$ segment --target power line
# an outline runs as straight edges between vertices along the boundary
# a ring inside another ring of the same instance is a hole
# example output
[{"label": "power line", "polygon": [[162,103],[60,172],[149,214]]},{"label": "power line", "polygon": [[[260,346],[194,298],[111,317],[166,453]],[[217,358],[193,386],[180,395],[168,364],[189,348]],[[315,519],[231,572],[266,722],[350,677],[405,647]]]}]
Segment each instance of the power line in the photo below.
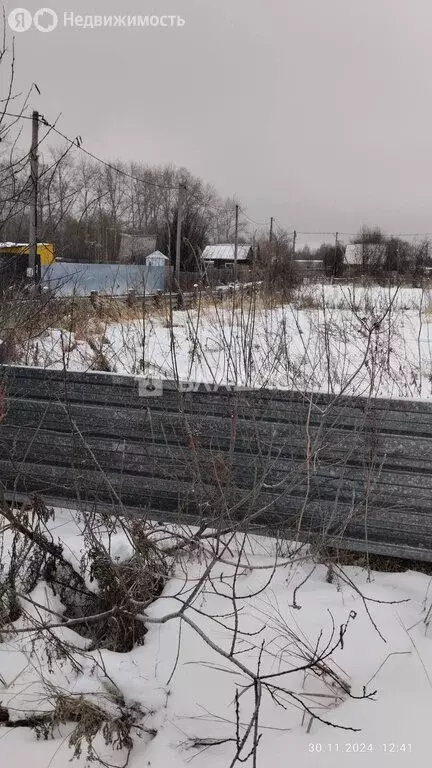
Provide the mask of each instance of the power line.
[{"label": "power line", "polygon": [[278,223],[278,220],[274,217],[273,216],[273,221],[276,226],[278,230],[284,234],[292,235],[294,234],[294,230],[291,232],[285,227]]},{"label": "power line", "polygon": [[[50,123],[43,115],[39,115],[39,121],[46,127],[53,131],[72,146],[77,148],[89,157],[116,173],[136,182],[144,185],[165,190],[178,192],[183,185],[182,183],[172,185],[149,181],[141,177],[136,176],[123,169],[117,167],[86,149],[82,144],[82,137],[78,136],[72,139],[61,131],[54,125]],[[212,206],[211,203],[206,203],[195,194],[189,192],[188,197],[196,200],[204,207],[209,206],[214,211],[235,212],[235,205],[231,208],[224,206]],[[262,227],[268,226],[271,220],[257,221],[252,218],[241,207],[240,212],[249,222]],[[430,237],[431,233],[389,233],[393,237],[421,237],[426,238]],[[16,119],[25,119],[31,121],[33,116],[22,114],[17,114],[0,110],[0,116],[7,116]],[[305,232],[297,230],[297,235],[308,236],[335,236],[335,232]],[[273,217],[273,221],[277,228],[285,233],[293,235],[277,222],[277,219]],[[340,235],[346,237],[355,237],[359,236],[359,232],[353,233],[339,232]]]},{"label": "power line", "polygon": [[[72,139],[61,131],[54,125],[50,123],[43,115],[39,115],[40,122],[46,127],[53,131],[62,138],[94,160],[100,163],[114,172],[139,183],[161,189],[173,191],[178,191],[185,185],[181,183],[174,185],[166,185],[146,180],[136,176],[123,169],[117,167],[109,162],[104,160],[88,150],[82,144],[82,139],[80,135]],[[235,204],[232,208],[225,206],[215,206],[202,200],[196,194],[189,192],[189,199],[197,200],[203,207],[210,206],[214,211],[235,212]],[[20,115],[7,112],[2,113],[13,118],[31,120],[32,118],[24,114]],[[270,222],[256,222],[252,219],[242,210],[242,214],[251,222],[261,226],[266,226]]]},{"label": "power line", "polygon": [[[165,185],[150,181],[133,175],[122,169],[115,166],[99,157],[82,146],[82,137],[78,136],[72,139],[61,131],[54,125],[50,123],[43,115],[39,115],[39,120],[44,126],[49,128],[65,140],[93,159],[117,173],[137,182],[167,190],[174,190],[178,191],[181,185]],[[8,112],[0,112],[0,114],[17,119],[25,119],[32,120],[32,117],[22,114],[21,115]]]},{"label": "power line", "polygon": [[[133,175],[123,169],[117,167],[99,157],[82,146],[82,140],[80,135],[72,139],[61,131],[54,125],[50,123],[43,115],[39,115],[39,122],[54,132],[71,145],[75,147],[94,160],[113,171],[138,183],[161,189],[173,191],[179,191],[181,185],[165,185],[147,180]],[[18,119],[25,119],[32,120],[32,117],[23,114],[19,115],[7,112],[1,114]]]},{"label": "power line", "polygon": [[264,226],[262,227],[268,226],[270,225],[271,219],[266,220],[261,222],[262,221],[257,221],[248,216],[248,215],[242,207],[240,210],[241,213],[249,222],[254,224],[258,226]]},{"label": "power line", "polygon": [[[82,144],[82,139],[80,135],[72,139],[61,131],[54,125],[50,123],[43,115],[39,115],[39,121],[46,127],[53,131],[63,139],[69,143],[70,147],[74,147],[80,150],[95,161],[110,169],[110,170],[138,183],[160,189],[179,192],[181,188],[188,187],[183,183],[172,185],[156,183],[134,175],[123,169],[117,167],[86,149]],[[225,205],[219,206],[212,205],[212,203],[204,200],[188,190],[188,195],[189,199],[195,200],[203,207],[210,207],[212,211],[235,212],[235,206],[229,207]],[[21,115],[5,112],[3,114],[14,118],[31,120],[32,118],[23,114]]]},{"label": "power line", "polygon": [[0,115],[2,116],[6,116],[18,119],[26,119],[31,121],[32,120],[32,116],[21,114],[16,114],[5,111],[4,112],[0,110]]},{"label": "power line", "polygon": [[193,193],[188,190],[188,200],[195,200],[204,208],[210,207],[212,211],[219,211],[227,213],[235,213],[235,204],[231,207],[227,207],[226,205],[218,206],[214,206],[210,201],[205,201],[201,198],[198,197],[198,195]]},{"label": "power line", "polygon": [[[125,170],[117,167],[109,162],[104,160],[83,147],[81,136],[72,139],[66,135],[53,125],[48,122],[45,117],[41,116],[40,118],[44,125],[48,127],[73,146],[79,149],[95,161],[100,163],[111,170],[138,183],[160,189],[179,192],[184,186],[188,187],[183,182],[175,185],[166,185],[144,179],[131,174]],[[210,204],[209,205],[213,210],[226,211],[235,210],[235,206],[231,209],[224,206],[217,207]],[[189,197],[198,201],[204,208],[208,204],[192,193],[189,193]]]},{"label": "power line", "polygon": [[172,191],[179,191],[181,185],[165,185],[149,181],[131,174],[123,169],[117,167],[99,157],[82,146],[82,138],[79,136],[72,140],[57,128],[49,123],[45,118],[41,116],[41,122],[47,127],[51,129],[62,138],[67,141],[72,145],[76,147],[88,156],[113,171],[136,182],[150,186]]},{"label": "power line", "polygon": [[[336,232],[305,232],[297,230],[297,234],[299,235],[312,236],[324,235],[325,236],[335,236]],[[338,233],[341,234],[345,234],[343,233]]]}]

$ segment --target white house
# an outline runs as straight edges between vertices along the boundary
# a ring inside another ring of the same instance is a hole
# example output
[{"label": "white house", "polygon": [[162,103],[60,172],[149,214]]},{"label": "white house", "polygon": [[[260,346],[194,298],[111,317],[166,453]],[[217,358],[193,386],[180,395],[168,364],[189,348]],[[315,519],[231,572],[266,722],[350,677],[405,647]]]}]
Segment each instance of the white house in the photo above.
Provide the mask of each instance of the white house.
[{"label": "white house", "polygon": [[157,250],[149,254],[146,258],[145,262],[147,266],[160,266],[165,267],[169,266],[169,257],[164,255],[161,251]]},{"label": "white house", "polygon": [[347,245],[345,253],[345,263],[350,266],[357,266],[364,267],[372,265],[377,266],[382,266],[386,258],[387,249],[385,244],[356,243]]}]

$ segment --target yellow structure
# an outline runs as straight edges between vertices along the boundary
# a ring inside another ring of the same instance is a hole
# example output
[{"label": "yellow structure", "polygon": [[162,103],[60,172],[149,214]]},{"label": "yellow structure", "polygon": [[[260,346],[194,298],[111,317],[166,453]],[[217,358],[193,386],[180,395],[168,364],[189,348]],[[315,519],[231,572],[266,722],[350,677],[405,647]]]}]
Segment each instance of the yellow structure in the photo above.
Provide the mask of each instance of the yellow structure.
[{"label": "yellow structure", "polygon": [[[5,243],[0,243],[0,256],[12,255],[16,255],[20,256],[29,254],[30,248],[29,243],[16,243],[9,242]],[[54,250],[53,244],[47,243],[38,243],[37,248],[37,253],[40,258],[40,262],[41,266],[48,266],[55,261]]]}]

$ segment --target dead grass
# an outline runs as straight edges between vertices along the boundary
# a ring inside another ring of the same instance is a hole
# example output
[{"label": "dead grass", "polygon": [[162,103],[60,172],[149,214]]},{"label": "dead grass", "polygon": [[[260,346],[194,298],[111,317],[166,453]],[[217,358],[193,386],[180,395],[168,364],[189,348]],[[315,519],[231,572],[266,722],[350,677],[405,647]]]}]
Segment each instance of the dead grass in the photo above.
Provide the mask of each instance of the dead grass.
[{"label": "dead grass", "polygon": [[321,559],[326,565],[332,563],[344,566],[354,566],[387,573],[402,573],[411,570],[423,573],[428,575],[432,575],[432,563],[423,561],[418,561],[406,560],[402,558],[384,556],[376,554],[367,554],[345,550],[328,549],[325,556]]}]

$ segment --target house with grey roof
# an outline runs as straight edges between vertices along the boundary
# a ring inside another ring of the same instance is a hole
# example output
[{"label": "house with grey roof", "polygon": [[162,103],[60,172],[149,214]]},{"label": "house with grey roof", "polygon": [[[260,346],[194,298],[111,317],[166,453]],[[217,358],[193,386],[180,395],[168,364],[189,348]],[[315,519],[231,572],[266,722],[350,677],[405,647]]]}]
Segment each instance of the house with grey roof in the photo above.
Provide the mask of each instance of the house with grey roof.
[{"label": "house with grey roof", "polygon": [[[206,246],[202,255],[202,259],[205,265],[213,265],[221,268],[234,265],[235,261],[235,244],[216,244]],[[237,246],[237,263],[240,265],[246,265],[251,264],[253,257],[253,249],[251,244],[243,244]]]}]

